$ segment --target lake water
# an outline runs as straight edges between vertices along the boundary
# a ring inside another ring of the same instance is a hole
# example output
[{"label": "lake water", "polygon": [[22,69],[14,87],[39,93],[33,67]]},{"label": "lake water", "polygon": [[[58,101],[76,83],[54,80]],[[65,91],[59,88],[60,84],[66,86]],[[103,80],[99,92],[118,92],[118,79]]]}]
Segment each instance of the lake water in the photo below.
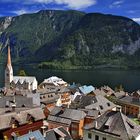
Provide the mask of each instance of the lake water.
[{"label": "lake water", "polygon": [[[75,83],[85,84],[89,85],[90,84],[96,87],[101,87],[99,86],[107,85],[113,88],[114,90],[115,86],[117,86],[121,84],[127,92],[128,91],[132,91],[140,89],[140,71],[136,70],[126,70],[128,71],[122,70],[91,70],[87,71],[77,70],[55,70],[39,69],[32,66],[25,66],[19,65],[21,66],[13,66],[14,74],[15,75],[17,75],[19,71],[19,70],[24,69],[27,75],[33,76],[37,76],[36,77],[39,82],[39,83],[43,81],[43,79],[47,78],[51,76],[57,76],[62,78],[66,81],[70,83],[76,82]],[[0,65],[0,86],[1,88],[4,84],[4,71],[5,67],[6,66]]]}]

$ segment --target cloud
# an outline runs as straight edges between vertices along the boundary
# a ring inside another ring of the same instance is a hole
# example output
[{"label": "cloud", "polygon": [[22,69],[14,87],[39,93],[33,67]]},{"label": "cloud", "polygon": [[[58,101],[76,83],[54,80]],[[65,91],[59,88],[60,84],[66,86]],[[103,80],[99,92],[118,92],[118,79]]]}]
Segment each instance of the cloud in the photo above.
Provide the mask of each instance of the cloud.
[{"label": "cloud", "polygon": [[134,10],[130,10],[126,12],[132,14],[133,14],[137,12]]},{"label": "cloud", "polygon": [[136,18],[133,18],[131,19],[138,23],[140,24],[140,17]]},{"label": "cloud", "polygon": [[8,2],[15,3],[30,4],[37,4],[35,3],[42,4],[52,4],[63,5],[64,7],[76,9],[83,9],[96,4],[97,2],[97,0],[1,0],[1,2]]},{"label": "cloud", "polygon": [[63,4],[67,6],[65,7],[76,9],[81,9],[86,8],[90,6],[95,5],[97,1],[95,0],[55,0],[56,4]]},{"label": "cloud", "polygon": [[114,2],[110,5],[109,4],[109,8],[117,8],[121,7],[121,5],[125,2],[123,0],[119,0]]},{"label": "cloud", "polygon": [[28,13],[34,13],[38,11],[29,10],[23,9],[19,10],[16,10],[11,12],[17,15],[20,15]]}]

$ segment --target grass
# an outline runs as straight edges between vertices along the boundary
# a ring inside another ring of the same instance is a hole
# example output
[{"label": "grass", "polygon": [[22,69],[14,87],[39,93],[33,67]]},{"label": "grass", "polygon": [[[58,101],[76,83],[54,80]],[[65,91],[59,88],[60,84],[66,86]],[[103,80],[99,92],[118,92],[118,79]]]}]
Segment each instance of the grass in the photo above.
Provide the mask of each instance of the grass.
[{"label": "grass", "polygon": [[139,122],[138,118],[131,118],[132,121],[137,124],[140,125],[140,120]]}]

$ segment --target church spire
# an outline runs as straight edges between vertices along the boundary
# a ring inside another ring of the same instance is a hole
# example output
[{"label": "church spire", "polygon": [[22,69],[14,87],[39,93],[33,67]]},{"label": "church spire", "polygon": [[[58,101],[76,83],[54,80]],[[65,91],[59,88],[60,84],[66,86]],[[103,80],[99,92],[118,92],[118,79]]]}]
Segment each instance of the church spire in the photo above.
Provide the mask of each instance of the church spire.
[{"label": "church spire", "polygon": [[11,55],[10,50],[10,46],[8,46],[8,52],[7,61],[7,65],[10,66],[11,66]]},{"label": "church spire", "polygon": [[[7,61],[7,65],[5,71],[5,87],[9,89],[10,87],[10,83],[12,82],[13,78],[13,70],[11,62],[11,58],[10,47],[8,43],[7,44],[8,48]],[[7,40],[7,42],[8,42],[8,41]]]}]

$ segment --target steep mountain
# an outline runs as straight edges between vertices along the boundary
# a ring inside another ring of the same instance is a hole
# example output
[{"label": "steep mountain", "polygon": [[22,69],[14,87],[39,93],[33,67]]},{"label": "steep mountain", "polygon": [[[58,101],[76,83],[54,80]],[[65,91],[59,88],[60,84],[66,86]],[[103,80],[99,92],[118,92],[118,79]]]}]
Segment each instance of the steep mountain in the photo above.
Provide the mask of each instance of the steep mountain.
[{"label": "steep mountain", "polygon": [[97,67],[121,67],[130,67],[135,68],[140,66],[140,62],[137,60],[140,60],[140,25],[128,18],[119,16],[100,14],[102,13],[91,13],[87,14],[82,12],[76,11],[67,11],[47,10],[32,14],[26,14],[16,17],[12,17],[0,18],[0,45],[1,51],[0,51],[2,58],[5,58],[6,52],[6,42],[9,37],[13,59],[13,61],[23,63],[31,63],[35,62],[37,63],[44,62],[40,66],[52,68],[74,68],[85,67],[90,68]]}]

